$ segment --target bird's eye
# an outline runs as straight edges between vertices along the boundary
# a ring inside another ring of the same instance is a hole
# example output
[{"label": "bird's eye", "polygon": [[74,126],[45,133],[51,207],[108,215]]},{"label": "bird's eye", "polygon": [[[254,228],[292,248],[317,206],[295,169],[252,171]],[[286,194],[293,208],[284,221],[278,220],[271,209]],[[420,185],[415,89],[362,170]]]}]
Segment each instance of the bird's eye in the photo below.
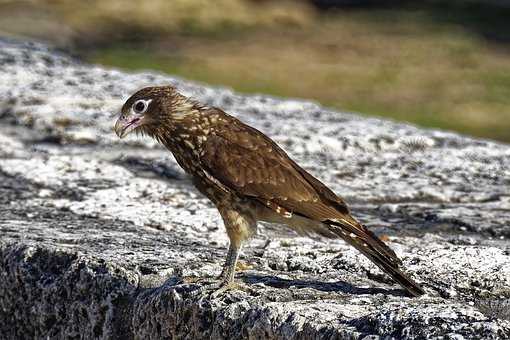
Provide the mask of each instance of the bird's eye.
[{"label": "bird's eye", "polygon": [[139,114],[145,112],[147,108],[147,102],[143,100],[139,100],[135,102],[132,107],[134,112],[138,113]]}]

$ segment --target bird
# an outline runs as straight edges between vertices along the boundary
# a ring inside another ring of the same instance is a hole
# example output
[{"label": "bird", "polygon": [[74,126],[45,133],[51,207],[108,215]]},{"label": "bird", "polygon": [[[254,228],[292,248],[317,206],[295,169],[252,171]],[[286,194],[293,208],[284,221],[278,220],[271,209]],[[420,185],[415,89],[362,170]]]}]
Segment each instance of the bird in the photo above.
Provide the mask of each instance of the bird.
[{"label": "bird", "polygon": [[409,276],[403,272],[401,261],[394,251],[371,231],[352,216],[349,208],[343,199],[291,159],[286,152],[265,134],[218,108],[208,106],[180,93],[174,85],[144,87],[133,94],[124,104],[114,126],[114,131],[120,139],[133,132],[139,135],[151,137],[168,149],[185,172],[189,174],[195,187],[214,204],[222,218],[229,240],[229,245],[225,262],[218,280],[218,291],[224,291],[233,286],[236,266],[241,248],[256,233],[258,222],[267,222],[285,226],[302,235],[311,236],[320,236],[330,239],[341,239],[359,251],[406,290],[409,295],[415,297],[425,294],[424,290]]}]

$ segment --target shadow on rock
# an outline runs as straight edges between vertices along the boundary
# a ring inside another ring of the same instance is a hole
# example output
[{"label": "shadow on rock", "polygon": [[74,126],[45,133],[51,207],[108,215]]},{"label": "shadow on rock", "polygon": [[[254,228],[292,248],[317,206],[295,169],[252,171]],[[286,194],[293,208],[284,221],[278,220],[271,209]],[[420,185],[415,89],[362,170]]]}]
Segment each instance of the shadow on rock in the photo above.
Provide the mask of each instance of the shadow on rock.
[{"label": "shadow on rock", "polygon": [[244,283],[253,284],[261,283],[270,287],[284,289],[296,288],[300,289],[305,288],[309,288],[325,292],[336,292],[348,294],[361,295],[369,294],[371,295],[380,294],[405,297],[407,295],[405,291],[400,289],[370,288],[363,288],[354,286],[349,283],[343,281],[331,282],[325,282],[313,280],[292,280],[279,278],[275,276],[260,275],[254,274],[246,274],[239,277]]}]

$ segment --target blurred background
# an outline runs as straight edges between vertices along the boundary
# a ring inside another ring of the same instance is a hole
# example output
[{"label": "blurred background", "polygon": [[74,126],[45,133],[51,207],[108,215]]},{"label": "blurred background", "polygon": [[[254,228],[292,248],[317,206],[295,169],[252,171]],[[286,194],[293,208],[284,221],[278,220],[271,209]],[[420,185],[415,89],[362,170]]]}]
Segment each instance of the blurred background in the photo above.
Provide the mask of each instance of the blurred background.
[{"label": "blurred background", "polygon": [[487,138],[510,142],[510,0],[432,0],[412,1],[354,0],[151,0],[122,1],[118,0],[58,1],[52,0],[13,1],[0,0],[0,36],[34,39],[50,43],[86,61],[129,70],[152,69],[215,85],[224,85],[245,93],[265,93],[279,96],[311,99],[333,108],[410,122],[427,127],[438,127]]}]

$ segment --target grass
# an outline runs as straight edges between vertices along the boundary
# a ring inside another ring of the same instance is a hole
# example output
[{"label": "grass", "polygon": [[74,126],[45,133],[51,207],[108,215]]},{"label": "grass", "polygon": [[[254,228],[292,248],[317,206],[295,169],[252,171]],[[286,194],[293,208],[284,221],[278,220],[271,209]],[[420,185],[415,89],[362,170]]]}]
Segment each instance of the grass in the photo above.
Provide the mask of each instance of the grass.
[{"label": "grass", "polygon": [[335,12],[316,12],[303,1],[202,0],[150,1],[93,0],[89,2],[37,0],[27,2],[6,0],[0,3],[0,31],[39,38],[76,51],[89,61],[130,70],[153,69],[212,84],[225,85],[246,93],[265,93],[279,96],[312,99],[330,107],[411,122],[422,126],[449,129],[472,135],[510,142],[510,24],[507,20],[510,10],[492,9],[478,4],[474,7],[442,5],[438,7],[423,5],[421,9],[397,7],[390,9],[360,8]]},{"label": "grass", "polygon": [[315,24],[305,29],[270,30],[258,29],[236,34],[216,37],[186,36],[174,37],[170,40],[159,39],[141,48],[120,46],[101,49],[87,55],[89,61],[133,70],[150,68],[209,83],[229,86],[238,91],[249,93],[258,92],[287,97],[309,98],[335,108],[407,121],[428,127],[440,127],[478,136],[510,142],[510,51],[491,45],[485,40],[459,26],[434,22],[422,11],[372,11],[342,12],[332,16],[325,16]]}]

